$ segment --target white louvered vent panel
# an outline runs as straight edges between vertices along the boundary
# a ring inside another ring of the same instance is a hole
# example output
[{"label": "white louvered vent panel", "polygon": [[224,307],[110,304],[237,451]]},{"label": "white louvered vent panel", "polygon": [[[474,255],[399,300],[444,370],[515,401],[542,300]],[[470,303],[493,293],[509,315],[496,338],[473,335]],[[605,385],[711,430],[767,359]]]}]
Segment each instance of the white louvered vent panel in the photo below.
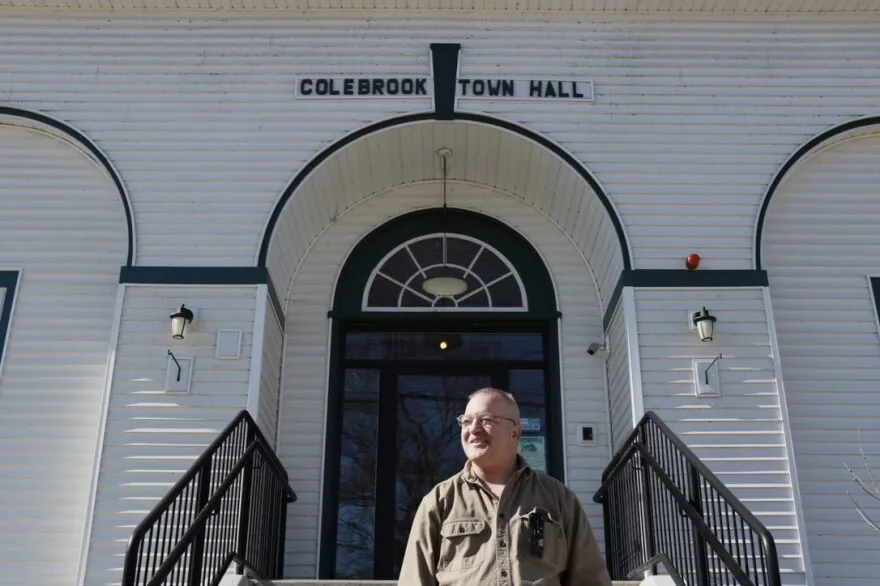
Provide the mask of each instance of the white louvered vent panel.
[{"label": "white louvered vent panel", "polygon": [[[297,506],[291,509],[289,524],[298,530],[289,534],[286,559],[287,576],[313,577],[315,570],[325,413],[328,323],[326,315],[340,264],[358,239],[381,223],[404,212],[433,204],[437,197],[436,185],[415,185],[381,195],[363,204],[354,212],[344,216],[320,238],[304,262],[289,293],[282,420],[279,447],[281,459],[291,474],[291,480],[299,496]],[[609,431],[605,423],[607,410],[601,363],[586,359],[585,346],[602,336],[601,315],[595,290],[580,256],[559,230],[533,209],[497,192],[457,184],[449,191],[450,204],[486,213],[516,227],[534,244],[546,261],[557,286],[562,314],[562,354],[569,483],[579,494],[599,535],[602,530],[601,510],[590,502],[610,454]],[[591,448],[575,445],[577,422],[596,422],[599,447]]]},{"label": "white louvered vent panel", "polygon": [[[880,136],[874,134],[837,145],[805,162],[789,176],[769,206],[763,238],[763,263],[768,272],[796,458],[806,516],[806,526],[819,586],[830,586],[836,582],[841,558],[847,561],[847,583],[861,586],[873,583],[880,567],[871,542],[877,535],[859,517],[846,492],[858,493],[844,464],[851,465],[867,478],[859,452],[860,442],[875,470],[880,436],[880,401],[877,382],[880,378],[880,342],[867,275],[880,276],[880,219],[878,203]],[[880,508],[870,498],[856,498],[874,519],[880,517]]]},{"label": "white louvered vent panel", "polygon": [[125,263],[127,247],[126,221],[120,197],[98,168],[79,152],[49,135],[0,124],[0,269],[22,269],[0,385],[0,523],[5,528],[0,536],[0,563],[4,568],[4,580],[13,583],[64,584],[76,575],[89,492],[120,266]]}]

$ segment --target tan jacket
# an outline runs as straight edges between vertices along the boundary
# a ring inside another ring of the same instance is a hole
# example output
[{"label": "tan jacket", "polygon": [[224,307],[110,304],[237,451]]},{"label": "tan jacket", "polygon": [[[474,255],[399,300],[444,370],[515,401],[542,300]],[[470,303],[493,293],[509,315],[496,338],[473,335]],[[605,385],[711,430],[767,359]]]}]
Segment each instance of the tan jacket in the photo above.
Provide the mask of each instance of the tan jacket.
[{"label": "tan jacket", "polygon": [[[562,483],[528,467],[520,457],[519,468],[502,493],[500,501],[471,473],[469,467],[438,485],[422,499],[413,522],[398,584],[405,586],[611,586],[612,582],[587,517],[576,495]],[[543,556],[539,557],[529,549],[529,513],[542,508],[548,513],[545,528]]]}]

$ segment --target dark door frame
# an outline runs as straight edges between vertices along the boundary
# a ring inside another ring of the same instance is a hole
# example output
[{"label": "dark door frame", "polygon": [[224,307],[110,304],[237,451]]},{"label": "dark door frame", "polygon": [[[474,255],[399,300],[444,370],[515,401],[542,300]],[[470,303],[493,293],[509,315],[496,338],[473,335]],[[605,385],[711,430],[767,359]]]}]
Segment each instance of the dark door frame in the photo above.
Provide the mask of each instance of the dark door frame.
[{"label": "dark door frame", "polygon": [[[322,481],[318,579],[332,579],[335,573],[341,439],[342,402],[340,398],[344,383],[345,359],[345,335],[350,331],[499,332],[530,332],[543,334],[548,449],[547,473],[564,482],[563,440],[561,393],[561,367],[559,345],[559,322],[562,315],[557,311],[555,290],[547,268],[535,249],[519,234],[496,219],[470,211],[448,208],[444,216],[441,209],[421,210],[398,217],[375,229],[361,240],[348,257],[340,273],[335,290],[333,309],[329,314],[331,339],[328,374],[323,482]],[[422,234],[433,233],[442,222],[453,232],[467,235],[488,243],[511,261],[525,286],[528,303],[528,311],[426,312],[363,311],[361,307],[362,294],[372,270],[387,253],[399,244]]]}]

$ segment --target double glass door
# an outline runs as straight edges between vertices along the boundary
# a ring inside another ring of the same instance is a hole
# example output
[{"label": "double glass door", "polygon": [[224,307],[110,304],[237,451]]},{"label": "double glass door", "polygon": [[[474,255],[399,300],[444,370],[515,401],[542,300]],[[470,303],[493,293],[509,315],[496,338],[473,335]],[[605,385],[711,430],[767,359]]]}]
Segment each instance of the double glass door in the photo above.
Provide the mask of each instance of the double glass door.
[{"label": "double glass door", "polygon": [[470,392],[488,385],[512,391],[520,404],[524,436],[519,448],[532,466],[543,469],[546,461],[547,413],[543,334],[437,334],[371,333],[348,333],[341,398],[339,482],[335,548],[335,578],[396,579],[417,505],[435,484],[460,471],[465,463],[456,417],[463,412]]}]

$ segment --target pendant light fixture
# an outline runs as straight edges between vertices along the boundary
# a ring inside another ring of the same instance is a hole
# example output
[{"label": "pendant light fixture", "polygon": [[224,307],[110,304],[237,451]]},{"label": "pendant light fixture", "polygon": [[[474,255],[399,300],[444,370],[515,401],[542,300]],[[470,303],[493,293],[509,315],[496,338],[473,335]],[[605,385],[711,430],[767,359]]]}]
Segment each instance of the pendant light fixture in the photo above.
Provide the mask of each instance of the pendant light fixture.
[{"label": "pendant light fixture", "polygon": [[450,298],[468,291],[468,284],[464,279],[457,275],[455,270],[447,264],[447,162],[452,153],[451,149],[444,147],[437,150],[442,162],[443,199],[442,218],[443,229],[442,240],[442,264],[437,275],[427,279],[422,284],[422,289],[427,293],[439,297]]}]

